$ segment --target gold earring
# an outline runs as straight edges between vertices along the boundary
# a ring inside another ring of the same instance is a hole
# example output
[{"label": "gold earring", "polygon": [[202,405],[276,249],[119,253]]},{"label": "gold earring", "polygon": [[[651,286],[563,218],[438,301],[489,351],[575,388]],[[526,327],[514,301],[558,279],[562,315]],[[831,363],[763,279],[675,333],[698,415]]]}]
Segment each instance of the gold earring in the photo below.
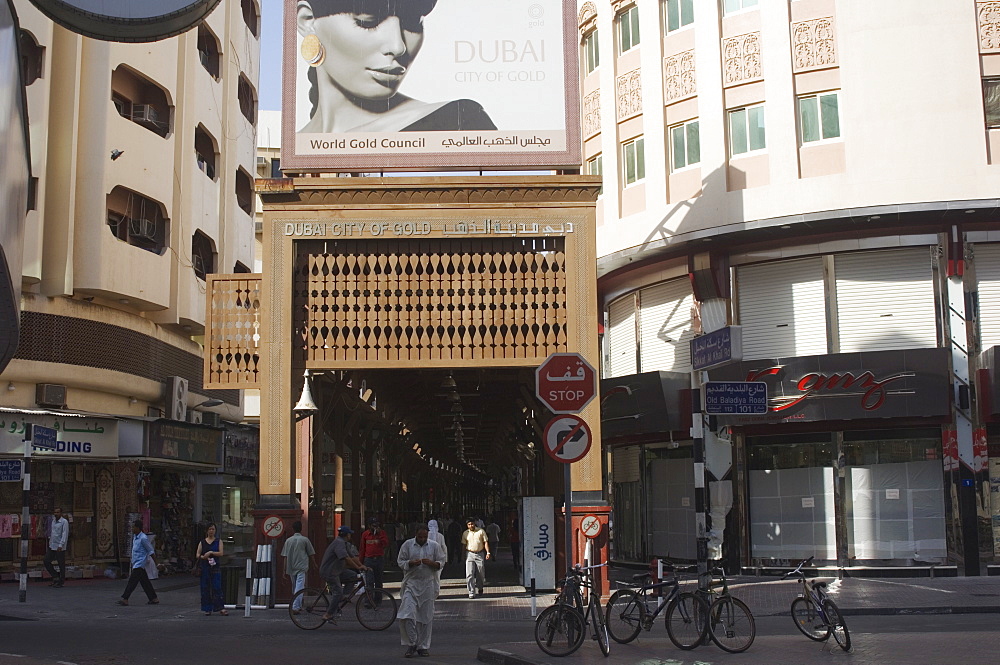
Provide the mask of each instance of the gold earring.
[{"label": "gold earring", "polygon": [[325,49],[316,34],[310,33],[304,37],[300,49],[301,55],[310,66],[317,67],[322,64],[325,59]]}]

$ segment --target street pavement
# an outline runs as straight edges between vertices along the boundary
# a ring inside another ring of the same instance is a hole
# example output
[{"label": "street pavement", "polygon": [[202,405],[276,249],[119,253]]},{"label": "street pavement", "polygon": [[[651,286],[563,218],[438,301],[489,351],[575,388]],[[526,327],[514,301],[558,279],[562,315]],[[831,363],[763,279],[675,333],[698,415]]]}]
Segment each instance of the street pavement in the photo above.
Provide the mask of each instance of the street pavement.
[{"label": "street pavement", "polygon": [[[758,637],[748,653],[731,655],[709,645],[685,653],[672,647],[661,621],[629,646],[612,643],[611,657],[605,659],[591,640],[574,655],[560,659],[544,655],[533,641],[532,600],[522,587],[513,585],[515,575],[508,555],[488,567],[487,594],[468,600],[460,566],[450,565],[436,610],[432,657],[421,662],[467,665],[480,661],[497,665],[549,665],[555,663],[625,665],[696,665],[700,663],[828,663],[832,657],[854,664],[905,663],[995,662],[1000,648],[1000,577],[958,578],[851,578],[831,582],[830,591],[848,619],[855,647],[849,655],[830,645],[810,642],[797,633],[786,613],[798,590],[796,581],[738,576],[731,582],[731,592],[748,603],[757,620]],[[199,610],[199,592],[195,578],[176,574],[155,581],[162,604],[147,606],[142,589],[137,589],[128,608],[115,605],[126,581],[105,579],[71,580],[60,590],[39,582],[29,583],[27,603],[19,603],[17,583],[0,583],[0,665],[55,665],[136,665],[140,663],[233,664],[330,662],[334,646],[352,664],[396,662],[402,653],[396,626],[377,634],[362,629],[353,617],[311,633],[294,628],[285,609],[255,610],[245,619],[242,610],[230,610],[230,617],[204,617]],[[546,592],[534,599],[538,613],[552,603],[555,595]],[[398,581],[386,585],[398,593]]]}]

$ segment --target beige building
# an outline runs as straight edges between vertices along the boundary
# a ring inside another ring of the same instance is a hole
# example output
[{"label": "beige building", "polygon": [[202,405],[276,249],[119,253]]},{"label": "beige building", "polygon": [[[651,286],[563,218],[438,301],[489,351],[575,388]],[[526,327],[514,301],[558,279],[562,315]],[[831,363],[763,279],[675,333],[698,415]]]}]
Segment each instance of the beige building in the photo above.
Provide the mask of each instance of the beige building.
[{"label": "beige building", "polygon": [[[243,413],[241,390],[208,392],[203,388],[201,340],[206,316],[205,278],[208,273],[250,272],[253,264],[260,0],[224,0],[199,26],[175,38],[135,45],[86,39],[54,24],[25,0],[14,1],[21,28],[36,206],[25,220],[20,348],[0,378],[0,419],[55,427],[61,431],[57,450],[38,453],[53,460],[38,472],[54,484],[65,477],[83,484],[69,493],[59,489],[54,500],[38,500],[42,514],[53,502],[83,518],[104,500],[94,474],[107,468],[116,482],[158,499],[127,507],[153,519],[152,530],[168,541],[157,514],[201,501],[200,484],[183,477],[161,505],[157,475],[217,468],[222,455],[224,421],[240,423]],[[88,542],[74,542],[70,559],[108,553],[101,526],[74,528],[75,537],[88,533]],[[120,481],[119,464],[101,464],[129,458],[142,460],[137,479]],[[20,455],[22,447],[14,438],[0,446],[0,455]],[[78,432],[101,429],[105,440],[90,443]],[[68,427],[82,413],[87,426]]]},{"label": "beige building", "polygon": [[[766,381],[769,390],[767,415],[714,418],[707,434],[713,544],[732,567],[773,565],[810,556],[837,566],[954,565],[973,574],[1000,554],[1000,508],[989,470],[1000,452],[993,384],[1000,272],[998,136],[1000,104],[1000,4],[967,0],[893,0],[863,3],[825,0],[590,0],[579,2],[585,173],[603,174],[604,188],[598,207],[598,273],[604,322],[604,388],[662,378],[661,421],[644,423],[610,401],[603,435],[613,463],[617,558],[644,561],[655,555],[694,558],[693,453],[686,388],[691,384],[691,338],[730,325],[741,326],[743,362],[718,367],[694,378]],[[876,384],[886,399],[865,399]]]}]

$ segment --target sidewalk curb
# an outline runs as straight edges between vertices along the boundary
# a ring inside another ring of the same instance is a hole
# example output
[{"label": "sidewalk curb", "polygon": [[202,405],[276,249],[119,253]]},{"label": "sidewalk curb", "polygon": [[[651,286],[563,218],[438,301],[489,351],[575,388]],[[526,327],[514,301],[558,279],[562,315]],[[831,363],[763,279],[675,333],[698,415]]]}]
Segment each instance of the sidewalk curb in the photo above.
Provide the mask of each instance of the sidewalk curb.
[{"label": "sidewalk curb", "polygon": [[500,649],[480,646],[477,655],[477,660],[490,665],[541,665],[538,661],[525,658],[511,652]]}]

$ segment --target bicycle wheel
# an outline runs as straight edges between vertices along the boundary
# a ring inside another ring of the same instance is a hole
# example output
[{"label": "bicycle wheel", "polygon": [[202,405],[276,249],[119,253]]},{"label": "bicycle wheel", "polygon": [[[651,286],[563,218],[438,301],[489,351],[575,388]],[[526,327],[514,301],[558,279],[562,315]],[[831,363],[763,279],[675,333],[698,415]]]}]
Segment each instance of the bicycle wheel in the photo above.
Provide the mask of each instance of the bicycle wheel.
[{"label": "bicycle wheel", "polygon": [[368,630],[379,631],[386,629],[395,621],[397,614],[397,604],[395,599],[387,590],[375,588],[360,594],[356,601],[356,614],[359,622]]},{"label": "bicycle wheel", "polygon": [[625,589],[615,592],[610,598],[606,606],[605,620],[610,637],[619,643],[624,644],[631,642],[637,637],[642,627],[645,613],[645,609],[634,591]]},{"label": "bicycle wheel", "polygon": [[797,628],[808,638],[815,641],[825,641],[830,635],[829,629],[817,610],[815,604],[809,599],[802,597],[798,597],[791,603],[791,616]]},{"label": "bicycle wheel", "polygon": [[543,652],[556,657],[569,655],[576,651],[582,644],[585,636],[586,626],[583,616],[575,609],[564,605],[553,605],[542,612],[536,620],[534,633],[536,642]]},{"label": "bicycle wheel", "polygon": [[723,650],[732,653],[739,653],[748,649],[752,644],[755,638],[755,622],[752,614],[744,602],[730,596],[723,596],[714,601],[709,610],[709,621],[708,625],[710,638]]},{"label": "bicycle wheel", "polygon": [[600,605],[598,599],[592,599],[589,609],[589,613],[591,618],[591,624],[597,641],[603,656],[608,657],[610,652],[610,643],[608,631],[604,615],[601,611]]},{"label": "bicycle wheel", "polygon": [[705,639],[708,628],[708,621],[709,607],[704,599],[690,592],[683,592],[671,601],[667,609],[665,622],[669,638],[678,649],[689,650],[696,648]]},{"label": "bicycle wheel", "polygon": [[[329,596],[323,590],[312,588],[304,588],[294,594],[289,605],[289,614],[294,624],[300,628],[307,630],[315,630],[322,626],[326,621],[323,617],[330,608]],[[300,597],[302,601],[302,609],[297,611],[292,609]]]},{"label": "bicycle wheel", "polygon": [[830,630],[838,644],[845,652],[850,651],[851,647],[851,641],[849,632],[846,624],[836,604],[830,598],[823,601],[823,609]]}]

